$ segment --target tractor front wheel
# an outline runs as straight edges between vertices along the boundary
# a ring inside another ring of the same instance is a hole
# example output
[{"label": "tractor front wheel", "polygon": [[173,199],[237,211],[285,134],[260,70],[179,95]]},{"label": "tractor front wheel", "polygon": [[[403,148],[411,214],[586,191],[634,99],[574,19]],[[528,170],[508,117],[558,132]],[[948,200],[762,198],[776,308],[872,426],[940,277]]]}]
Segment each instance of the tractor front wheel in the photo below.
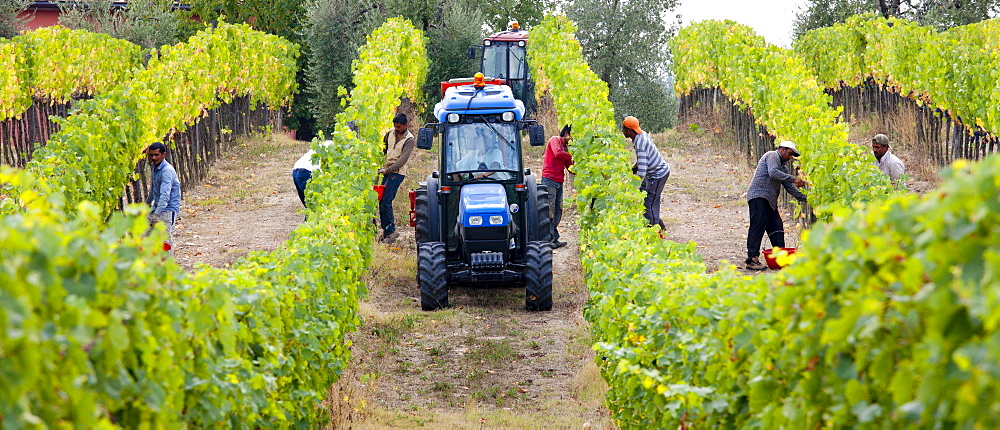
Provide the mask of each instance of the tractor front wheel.
[{"label": "tractor front wheel", "polygon": [[417,254],[418,258],[417,269],[417,281],[420,289],[422,310],[430,311],[447,307],[449,303],[447,283],[448,273],[447,273],[445,244],[441,242],[425,242],[418,244]]},{"label": "tractor front wheel", "polygon": [[552,252],[549,242],[534,241],[527,243],[524,275],[526,299],[526,311],[550,311],[553,305],[552,286]]}]

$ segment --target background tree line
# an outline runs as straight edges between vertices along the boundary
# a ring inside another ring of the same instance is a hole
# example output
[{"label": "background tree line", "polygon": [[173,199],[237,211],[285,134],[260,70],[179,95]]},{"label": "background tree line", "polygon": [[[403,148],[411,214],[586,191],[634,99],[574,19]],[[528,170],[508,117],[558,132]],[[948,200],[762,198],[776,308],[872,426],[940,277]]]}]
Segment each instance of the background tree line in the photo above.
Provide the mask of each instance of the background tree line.
[{"label": "background tree line", "polygon": [[938,31],[958,26],[974,23],[995,17],[1000,11],[1000,0],[806,0],[805,4],[796,15],[793,30],[793,37],[797,38],[811,29],[831,26],[845,21],[850,16],[863,13],[876,13],[885,17],[895,17],[912,21],[925,26],[934,26]]},{"label": "background tree line", "polygon": [[[630,114],[639,117],[645,129],[656,132],[674,125],[678,105],[670,76],[670,58],[666,42],[676,31],[680,21],[670,16],[680,0],[257,0],[131,0],[125,8],[113,8],[111,0],[58,0],[62,12],[61,25],[106,33],[151,48],[182,41],[202,27],[218,21],[244,22],[261,31],[279,35],[301,45],[299,87],[286,126],[299,131],[298,138],[309,139],[321,130],[329,130],[334,116],[342,109],[339,88],[352,89],[351,65],[367,35],[390,17],[403,16],[426,32],[431,66],[425,88],[424,113],[430,118],[430,107],[440,99],[439,82],[456,77],[469,77],[478,70],[478,61],[466,58],[469,46],[479,46],[484,35],[505,29],[508,21],[518,20],[526,30],[539,23],[546,13],[561,12],[578,24],[577,35],[591,69],[608,84],[618,119]],[[998,12],[1000,0],[808,0],[795,19],[795,37],[811,29],[831,25],[857,13],[872,12],[908,19],[942,29],[987,19]],[[25,0],[5,0],[0,3],[0,36],[13,37],[25,20],[17,15],[32,2]]]}]

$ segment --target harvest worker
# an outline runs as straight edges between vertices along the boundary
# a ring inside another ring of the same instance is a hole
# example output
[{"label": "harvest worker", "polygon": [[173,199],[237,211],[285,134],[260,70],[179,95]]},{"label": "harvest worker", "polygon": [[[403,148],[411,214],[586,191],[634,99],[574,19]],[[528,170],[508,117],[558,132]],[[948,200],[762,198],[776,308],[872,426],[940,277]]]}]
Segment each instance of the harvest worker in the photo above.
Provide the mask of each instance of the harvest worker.
[{"label": "harvest worker", "polygon": [[[297,160],[293,166],[292,175],[293,182],[296,188],[300,200],[304,206],[306,206],[304,193],[307,183],[311,178],[313,173],[320,168],[319,161],[313,162],[313,155],[317,152],[311,148]],[[320,145],[327,146],[333,143],[330,139],[321,143]]]},{"label": "harvest worker", "polygon": [[783,223],[777,208],[777,197],[782,187],[800,202],[806,202],[806,196],[796,188],[806,186],[805,181],[789,173],[787,163],[792,157],[800,155],[792,141],[784,141],[779,144],[778,149],[766,152],[760,159],[747,192],[750,222],[747,240],[747,257],[745,267],[751,270],[762,270],[766,267],[759,262],[760,247],[764,233],[766,232],[773,247],[785,247],[784,238]]},{"label": "harvest worker", "polygon": [[568,151],[568,144],[571,139],[571,125],[565,125],[558,136],[551,137],[547,144],[543,159],[542,183],[549,188],[550,192],[554,193],[553,214],[550,226],[553,249],[557,249],[567,245],[567,242],[559,241],[559,234],[557,227],[561,220],[562,210],[564,171],[568,171],[573,164],[572,156]]},{"label": "harvest worker", "polygon": [[385,187],[379,206],[380,221],[383,233],[379,240],[384,243],[393,243],[399,234],[396,229],[392,204],[399,187],[405,178],[406,171],[405,166],[415,146],[415,139],[407,129],[408,119],[405,114],[397,114],[393,120],[393,128],[385,133],[383,140],[385,144],[384,151],[386,157],[383,168],[379,169],[379,173],[384,175],[382,183]]},{"label": "harvest worker", "polygon": [[[168,236],[166,243],[172,245],[172,235],[179,210],[181,195],[180,183],[176,172],[170,163],[165,160],[167,148],[162,142],[155,142],[148,147],[146,152],[152,171],[152,178],[150,191],[145,201],[152,208],[146,217],[151,227],[160,222],[164,223]],[[173,251],[171,245],[169,253],[173,256]]]},{"label": "harvest worker", "polygon": [[895,183],[899,180],[905,169],[903,162],[900,159],[890,152],[889,139],[885,134],[876,134],[872,140],[872,145],[873,153],[876,159],[874,163],[882,172],[890,177],[891,181]]},{"label": "harvest worker", "polygon": [[661,195],[666,181],[670,173],[670,167],[661,156],[657,148],[647,133],[640,129],[638,119],[632,116],[628,116],[623,120],[622,132],[625,137],[632,139],[637,161],[633,167],[633,173],[642,179],[640,190],[646,192],[644,203],[645,211],[644,215],[648,222],[649,226],[658,225],[665,230],[665,225],[660,217]]}]

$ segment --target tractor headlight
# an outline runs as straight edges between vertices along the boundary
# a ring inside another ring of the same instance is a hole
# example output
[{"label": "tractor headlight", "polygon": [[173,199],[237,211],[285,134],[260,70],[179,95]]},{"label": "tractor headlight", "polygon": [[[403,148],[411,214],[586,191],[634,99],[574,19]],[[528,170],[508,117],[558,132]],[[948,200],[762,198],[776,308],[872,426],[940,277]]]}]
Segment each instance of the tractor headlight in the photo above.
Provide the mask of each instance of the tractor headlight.
[{"label": "tractor headlight", "polygon": [[455,113],[449,113],[446,118],[448,123],[458,123],[460,118],[459,114]]},{"label": "tractor headlight", "polygon": [[503,121],[508,122],[513,121],[515,116],[513,111],[507,111],[502,113],[501,117]]},{"label": "tractor headlight", "polygon": [[523,40],[517,42],[519,47],[524,47],[526,44],[527,43]]},{"label": "tractor headlight", "polygon": [[470,216],[469,219],[469,224],[473,226],[478,226],[482,225],[483,221],[482,216]]},{"label": "tractor headlight", "polygon": [[484,40],[483,43],[484,46],[491,46],[492,43],[491,40]]},{"label": "tractor headlight", "polygon": [[498,225],[503,223],[503,216],[499,215],[492,215],[494,216],[490,216],[489,221],[491,225]]}]

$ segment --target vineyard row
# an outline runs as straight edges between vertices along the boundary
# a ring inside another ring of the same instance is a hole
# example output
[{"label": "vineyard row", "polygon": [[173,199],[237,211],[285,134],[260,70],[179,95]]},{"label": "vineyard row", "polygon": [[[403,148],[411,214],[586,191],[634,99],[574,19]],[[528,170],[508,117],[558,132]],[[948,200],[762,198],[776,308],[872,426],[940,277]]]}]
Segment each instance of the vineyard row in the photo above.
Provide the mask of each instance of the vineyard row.
[{"label": "vineyard row", "polygon": [[[0,244],[5,256],[0,278],[0,373],[10,375],[0,393],[0,412],[5,428],[19,428],[35,422],[71,424],[83,428],[119,426],[268,428],[315,427],[324,417],[321,400],[348,360],[349,345],[344,336],[358,323],[357,299],[365,293],[359,278],[367,266],[374,234],[368,214],[374,210],[374,194],[357,179],[375,170],[378,128],[386,127],[400,95],[415,96],[426,69],[423,35],[407,23],[393,19],[371,35],[355,65],[357,90],[341,121],[353,120],[362,127],[361,138],[340,125],[328,150],[318,148],[324,165],[336,165],[311,180],[309,218],[278,251],[251,254],[228,269],[202,268],[190,276],[158,249],[163,232],[144,238],[146,224],[138,205],[110,215],[103,195],[76,193],[55,171],[56,151],[70,151],[66,141],[54,138],[33,163],[44,167],[22,171],[3,168],[0,181],[9,193],[4,202],[9,213],[0,218]],[[261,88],[256,83],[288,84],[294,75],[294,62],[294,47],[243,26],[220,25],[163,54],[184,62],[155,61],[123,90],[106,92],[80,108],[87,122],[68,117],[58,135],[80,135],[83,142],[111,141],[110,153],[139,152],[144,137],[161,135],[178,123],[158,117],[184,90],[206,97],[193,99],[196,113],[246,92],[254,98],[277,105],[292,92],[291,85]],[[89,159],[109,170],[131,171],[136,155]],[[202,76],[213,85],[167,86],[168,78]],[[117,135],[125,127],[106,119],[113,115],[135,119],[134,134]],[[270,55],[241,56],[238,46],[251,46]],[[98,174],[77,172],[93,185]],[[141,105],[143,114],[126,115]],[[401,72],[386,74],[381,67]]]},{"label": "vineyard row", "polygon": [[[772,48],[735,23],[707,22],[684,28],[675,40],[679,87],[717,86],[752,109],[780,137],[810,143],[803,154],[816,153],[803,162],[814,184],[809,198],[826,203],[827,220],[808,232],[793,264],[780,273],[743,277],[730,266],[707,275],[693,244],[682,245],[660,240],[642,221],[637,181],[629,179],[629,158],[606,98],[607,88],[586,66],[571,22],[550,17],[532,33],[532,63],[537,76],[552,93],[560,122],[574,124],[574,154],[581,227],[581,257],[592,298],[585,312],[597,339],[598,362],[609,385],[608,404],[622,428],[753,427],[773,428],[954,426],[990,428],[998,425],[999,368],[1000,280],[988,267],[999,262],[997,176],[1000,158],[993,157],[974,167],[959,163],[948,170],[943,188],[924,197],[891,194],[880,181],[869,181],[869,163],[845,143],[846,131],[834,121],[837,115],[799,60]],[[840,188],[830,183],[850,179],[867,188]]]}]

